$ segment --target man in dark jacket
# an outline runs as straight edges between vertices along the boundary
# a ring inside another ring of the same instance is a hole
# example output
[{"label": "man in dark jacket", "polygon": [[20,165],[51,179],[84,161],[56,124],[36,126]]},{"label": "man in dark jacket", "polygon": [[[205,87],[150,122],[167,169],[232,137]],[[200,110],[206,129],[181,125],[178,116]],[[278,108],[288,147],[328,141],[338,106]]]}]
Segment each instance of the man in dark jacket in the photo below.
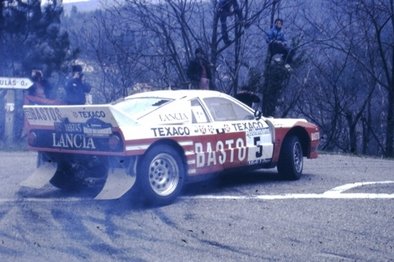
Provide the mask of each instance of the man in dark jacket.
[{"label": "man in dark jacket", "polygon": [[74,65],[72,68],[72,77],[67,83],[65,87],[65,103],[70,105],[74,104],[86,104],[86,94],[90,92],[91,88],[91,86],[83,81],[82,65]]},{"label": "man in dark jacket", "polygon": [[192,83],[192,87],[194,88],[205,89],[209,89],[209,82],[211,78],[210,64],[209,63],[204,54],[202,49],[198,47],[195,51],[195,59],[191,61],[188,67],[187,71],[187,75],[191,81]]}]

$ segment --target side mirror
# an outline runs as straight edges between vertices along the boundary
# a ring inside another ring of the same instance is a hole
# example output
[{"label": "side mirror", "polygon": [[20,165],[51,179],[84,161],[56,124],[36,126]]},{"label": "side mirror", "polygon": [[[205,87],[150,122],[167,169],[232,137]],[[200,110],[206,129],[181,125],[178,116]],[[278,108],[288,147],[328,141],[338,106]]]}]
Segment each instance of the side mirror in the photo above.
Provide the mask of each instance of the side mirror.
[{"label": "side mirror", "polygon": [[262,115],[262,112],[260,110],[256,109],[254,112],[254,116],[256,120],[260,120]]}]

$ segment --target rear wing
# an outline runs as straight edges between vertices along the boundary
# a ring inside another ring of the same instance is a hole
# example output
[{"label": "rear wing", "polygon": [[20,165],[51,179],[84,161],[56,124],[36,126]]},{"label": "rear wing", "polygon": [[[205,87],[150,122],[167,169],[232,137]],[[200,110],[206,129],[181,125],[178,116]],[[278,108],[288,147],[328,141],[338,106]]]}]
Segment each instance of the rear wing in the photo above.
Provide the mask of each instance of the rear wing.
[{"label": "rear wing", "polygon": [[116,113],[112,113],[117,110],[115,110],[112,105],[107,104],[103,105],[83,105],[75,106],[53,105],[26,105],[23,107],[26,121],[28,122],[29,126],[39,128],[55,128],[56,124],[67,122],[65,123],[85,124],[90,121],[91,122],[102,123],[106,125],[110,125],[112,127],[119,127],[119,123],[115,118]]},{"label": "rear wing", "polygon": [[53,105],[28,105],[24,106],[25,118],[27,122],[28,134],[28,143],[30,147],[40,151],[60,151],[65,152],[86,151],[119,152],[123,151],[123,137],[121,127],[133,125],[135,121],[109,104],[102,105],[77,105],[73,106]]}]

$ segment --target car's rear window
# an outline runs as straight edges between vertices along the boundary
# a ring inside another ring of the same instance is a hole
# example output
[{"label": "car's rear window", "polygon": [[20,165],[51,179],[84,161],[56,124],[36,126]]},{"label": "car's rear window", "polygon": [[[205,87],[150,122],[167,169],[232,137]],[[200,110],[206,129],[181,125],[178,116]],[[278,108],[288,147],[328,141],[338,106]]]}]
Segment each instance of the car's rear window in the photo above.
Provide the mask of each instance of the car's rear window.
[{"label": "car's rear window", "polygon": [[163,98],[132,98],[120,102],[115,105],[117,109],[122,111],[129,115],[135,119],[137,119],[157,109],[171,101],[173,101],[171,99]]}]

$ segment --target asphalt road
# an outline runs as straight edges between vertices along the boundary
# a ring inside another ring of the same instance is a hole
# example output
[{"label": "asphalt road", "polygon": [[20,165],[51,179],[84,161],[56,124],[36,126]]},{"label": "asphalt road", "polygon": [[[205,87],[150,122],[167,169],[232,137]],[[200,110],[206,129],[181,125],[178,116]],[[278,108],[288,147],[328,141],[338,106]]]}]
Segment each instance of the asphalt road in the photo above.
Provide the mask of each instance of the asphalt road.
[{"label": "asphalt road", "polygon": [[155,208],[146,208],[128,196],[116,201],[103,201],[93,200],[90,194],[64,193],[49,185],[39,190],[21,188],[19,184],[32,173],[35,165],[35,154],[27,152],[0,152],[0,176],[2,182],[0,186],[0,261],[394,261],[394,160],[387,160],[335,155],[321,155],[317,160],[305,160],[304,175],[299,181],[285,181],[275,178],[276,169],[233,174],[205,182],[187,186],[182,196],[172,205]]}]

